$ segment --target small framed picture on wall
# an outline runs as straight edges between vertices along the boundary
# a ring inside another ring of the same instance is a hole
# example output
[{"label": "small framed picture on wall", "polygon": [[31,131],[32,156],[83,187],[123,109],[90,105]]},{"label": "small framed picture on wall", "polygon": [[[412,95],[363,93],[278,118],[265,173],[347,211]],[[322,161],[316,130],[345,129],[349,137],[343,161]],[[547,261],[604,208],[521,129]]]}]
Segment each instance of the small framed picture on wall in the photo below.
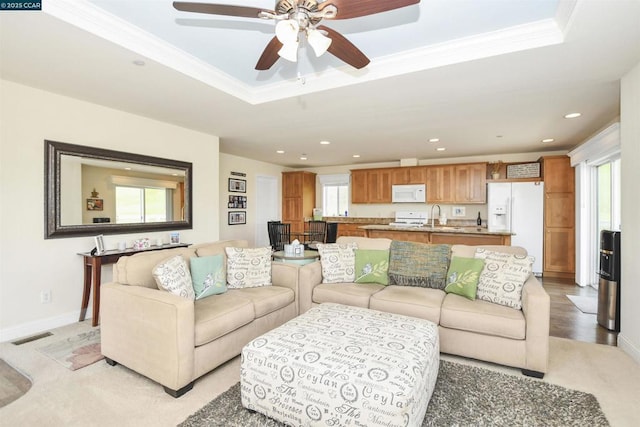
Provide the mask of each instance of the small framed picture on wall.
[{"label": "small framed picture on wall", "polygon": [[233,225],[246,224],[246,212],[244,211],[231,211],[229,212],[228,213],[228,225]]},{"label": "small framed picture on wall", "polygon": [[246,193],[246,180],[242,179],[233,178],[229,178],[228,181],[228,191],[231,192]]}]

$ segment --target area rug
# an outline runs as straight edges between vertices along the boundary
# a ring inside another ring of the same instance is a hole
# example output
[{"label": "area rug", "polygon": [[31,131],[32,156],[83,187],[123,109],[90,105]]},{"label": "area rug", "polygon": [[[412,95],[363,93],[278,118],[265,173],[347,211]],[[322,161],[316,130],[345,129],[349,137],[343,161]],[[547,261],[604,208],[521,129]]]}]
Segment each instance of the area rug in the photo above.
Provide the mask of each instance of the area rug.
[{"label": "area rug", "polygon": [[73,371],[92,364],[104,358],[101,353],[100,334],[100,329],[95,329],[58,341],[37,349],[37,350],[60,363],[67,368]]},{"label": "area rug", "polygon": [[30,379],[1,359],[0,360],[0,408],[1,408],[16,400],[25,394],[31,387],[32,383]]},{"label": "area rug", "polygon": [[570,295],[566,295],[569,300],[582,312],[588,314],[597,314],[598,301],[596,296],[586,296]]},{"label": "area rug", "polygon": [[[520,376],[510,375],[448,361],[441,361],[438,379],[430,402],[422,426],[590,426],[608,426],[609,424],[596,398],[592,395]],[[182,422],[180,427],[211,426],[251,426],[278,427],[284,425],[258,413],[247,410],[241,406],[240,384],[238,383]],[[367,424],[366,420],[360,420],[360,424]]]}]

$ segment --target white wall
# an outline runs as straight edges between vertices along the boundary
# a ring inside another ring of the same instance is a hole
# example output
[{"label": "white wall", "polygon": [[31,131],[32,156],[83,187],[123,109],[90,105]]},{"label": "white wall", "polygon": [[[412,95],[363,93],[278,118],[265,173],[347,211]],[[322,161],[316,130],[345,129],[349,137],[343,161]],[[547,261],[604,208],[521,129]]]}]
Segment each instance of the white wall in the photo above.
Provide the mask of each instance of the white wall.
[{"label": "white wall", "polygon": [[640,201],[637,184],[640,180],[640,170],[637,166],[640,160],[640,62],[621,80],[621,145],[622,149],[621,172],[622,187],[621,192],[622,207],[621,248],[622,253],[621,292],[621,331],[618,337],[618,345],[640,363],[640,311],[637,307],[640,303],[640,286],[637,279],[637,270],[636,265],[640,256],[640,223],[637,216],[640,211]]},{"label": "white wall", "polygon": [[[76,253],[88,251],[94,246],[92,237],[44,239],[44,139],[117,150],[185,161],[193,163],[193,230],[180,230],[182,241],[193,243],[217,240],[219,235],[219,142],[218,137],[201,133],[67,97],[0,80],[0,342],[76,321],[79,314],[82,293],[83,275],[82,258]],[[168,231],[139,235],[104,236],[107,247],[115,247],[118,241],[143,237],[168,239]],[[53,298],[50,304],[40,304],[40,292],[49,289]],[[103,267],[103,283],[111,278],[111,266]]]},{"label": "white wall", "polygon": [[[220,167],[219,171],[220,187],[219,199],[220,209],[220,239],[224,240],[231,239],[240,239],[247,240],[250,246],[254,245],[256,233],[256,211],[261,207],[256,205],[256,186],[257,176],[271,176],[276,178],[278,182],[278,192],[275,196],[281,212],[281,205],[282,171],[291,169],[280,166],[223,153],[220,153]],[[247,223],[243,225],[228,225],[227,219],[229,210],[242,210],[240,209],[228,209],[228,195],[247,195]],[[228,178],[246,179],[247,185],[247,193],[229,193],[228,188]],[[231,171],[245,173],[245,177],[231,175]]]}]

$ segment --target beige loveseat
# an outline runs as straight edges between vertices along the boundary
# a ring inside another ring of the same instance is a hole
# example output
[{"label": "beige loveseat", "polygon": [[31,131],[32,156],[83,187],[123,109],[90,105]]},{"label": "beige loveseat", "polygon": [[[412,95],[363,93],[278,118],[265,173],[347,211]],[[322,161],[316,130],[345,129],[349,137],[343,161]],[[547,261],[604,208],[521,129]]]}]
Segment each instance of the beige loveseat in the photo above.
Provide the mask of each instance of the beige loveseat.
[{"label": "beige loveseat", "polygon": [[[473,300],[437,289],[394,285],[388,286],[372,283],[351,283],[323,284],[321,264],[320,261],[301,267],[299,296],[300,302],[300,315],[315,305],[328,302],[364,307],[377,310],[427,319],[439,325],[440,348],[442,352],[520,368],[524,374],[541,378],[547,370],[550,305],[550,298],[537,279],[532,274],[524,285],[522,293],[522,311],[481,300]],[[355,242],[359,249],[390,249],[391,240],[383,238],[378,239],[358,237],[340,237],[336,243]],[[453,245],[451,249],[452,256],[473,257],[477,246]],[[489,250],[525,255],[527,251],[520,247],[502,246],[479,246]]]},{"label": "beige loveseat", "polygon": [[248,242],[230,240],[190,247],[140,253],[132,256],[121,258],[113,267],[113,282],[101,285],[101,340],[102,352],[110,365],[121,364],[163,385],[166,392],[175,397],[179,397],[191,389],[196,379],[241,353],[243,346],[253,339],[297,316],[298,312],[298,266],[281,263],[272,263],[272,286],[244,289],[230,289],[225,293],[194,301],[158,289],[152,274],[153,267],[160,262],[177,254],[182,254],[184,258],[224,254],[224,247],[246,247]]}]

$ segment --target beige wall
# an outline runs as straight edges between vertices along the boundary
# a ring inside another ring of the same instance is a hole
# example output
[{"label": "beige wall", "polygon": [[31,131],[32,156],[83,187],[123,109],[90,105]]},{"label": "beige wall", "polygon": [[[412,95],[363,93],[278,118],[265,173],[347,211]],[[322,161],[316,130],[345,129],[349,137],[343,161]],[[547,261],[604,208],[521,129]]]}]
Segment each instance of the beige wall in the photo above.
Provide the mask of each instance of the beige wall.
[{"label": "beige wall", "polygon": [[[82,291],[82,259],[77,253],[91,250],[94,245],[92,237],[44,239],[44,140],[46,139],[192,162],[194,171],[193,194],[194,230],[180,230],[181,239],[186,242],[195,243],[219,239],[219,184],[218,163],[219,141],[216,137],[59,95],[0,80],[0,340],[7,340],[76,321],[79,313]],[[118,241],[143,237],[168,239],[168,232],[135,235],[105,236],[106,247],[115,247]],[[51,290],[52,300],[50,304],[40,304],[40,292]],[[111,266],[103,268],[103,279],[110,280]]]},{"label": "beige wall", "polygon": [[637,216],[640,211],[640,201],[637,184],[640,180],[640,169],[638,165],[640,158],[640,62],[621,81],[621,139],[622,221],[621,249],[622,253],[621,292],[621,331],[618,338],[618,344],[640,364],[640,311],[638,307],[640,303],[640,286],[637,280],[637,270],[635,265],[640,257],[640,223]]}]

